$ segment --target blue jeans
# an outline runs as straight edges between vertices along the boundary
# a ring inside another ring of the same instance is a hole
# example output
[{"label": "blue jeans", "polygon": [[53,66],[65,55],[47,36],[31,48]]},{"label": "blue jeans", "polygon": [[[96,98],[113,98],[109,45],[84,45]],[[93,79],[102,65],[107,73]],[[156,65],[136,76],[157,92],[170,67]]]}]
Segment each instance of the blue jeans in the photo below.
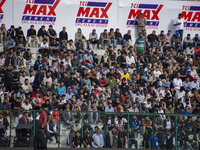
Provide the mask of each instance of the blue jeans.
[{"label": "blue jeans", "polygon": [[131,148],[134,143],[135,145],[135,149],[139,148],[138,147],[138,143],[137,140],[129,140],[128,143],[128,148]]},{"label": "blue jeans", "polygon": [[[182,142],[181,144],[179,140],[178,143],[177,150],[181,149],[182,145]],[[190,149],[189,148],[188,143],[185,141],[186,142],[185,145],[186,150]]]},{"label": "blue jeans", "polygon": [[76,124],[71,121],[63,121],[63,123],[68,125],[73,126]]},{"label": "blue jeans", "polygon": [[144,135],[143,134],[142,126],[140,126],[138,130],[134,130],[133,126],[132,129],[134,132],[135,132],[139,130],[140,130],[140,135]]},{"label": "blue jeans", "polygon": [[181,41],[182,43],[183,35],[183,30],[178,30],[175,32],[178,32],[180,35]]},{"label": "blue jeans", "polygon": [[93,64],[85,63],[85,66],[89,68],[90,70],[93,66]]},{"label": "blue jeans", "polygon": [[123,44],[121,45],[126,46],[126,40],[124,39],[120,41],[117,39],[116,42],[118,44]]},{"label": "blue jeans", "polygon": [[95,118],[95,121],[98,121],[98,113],[91,112],[90,117],[90,121],[94,120]]},{"label": "blue jeans", "polygon": [[[155,44],[156,47],[158,47],[158,41],[156,41]],[[152,43],[150,42],[149,41],[148,46],[151,47]]]}]

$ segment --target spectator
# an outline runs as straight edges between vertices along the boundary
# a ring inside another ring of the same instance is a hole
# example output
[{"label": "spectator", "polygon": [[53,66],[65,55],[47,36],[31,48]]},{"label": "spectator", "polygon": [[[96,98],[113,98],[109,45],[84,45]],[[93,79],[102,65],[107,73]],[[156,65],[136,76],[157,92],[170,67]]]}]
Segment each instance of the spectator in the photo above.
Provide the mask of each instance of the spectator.
[{"label": "spectator", "polygon": [[117,28],[115,32],[115,34],[116,44],[120,44],[124,46],[126,46],[126,40],[124,39],[123,38],[119,30],[119,28]]},{"label": "spectator", "polygon": [[66,27],[63,27],[62,31],[59,33],[59,37],[60,41],[63,40],[64,40],[65,45],[67,42],[68,44],[68,33],[66,31]]},{"label": "spectator", "polygon": [[9,50],[14,48],[15,46],[14,40],[12,39],[10,35],[7,35],[7,36],[4,42],[4,50],[5,52],[9,51]]},{"label": "spectator", "polygon": [[142,56],[144,56],[146,49],[146,44],[144,39],[143,38],[143,34],[141,33],[140,32],[139,37],[140,38],[136,39],[134,47],[135,47],[135,51],[136,49],[138,53],[141,52]]},{"label": "spectator", "polygon": [[104,29],[104,32],[101,33],[100,37],[102,49],[105,49],[105,45],[107,45],[108,47],[109,43],[109,36],[107,32],[107,29]]},{"label": "spectator", "polygon": [[181,13],[177,16],[179,17],[174,20],[174,24],[173,24],[175,27],[175,31],[179,33],[180,35],[181,40],[182,42],[183,35],[183,31],[184,25],[188,22],[185,21],[184,23],[184,20],[182,18],[182,14]]},{"label": "spectator", "polygon": [[45,29],[45,27],[43,24],[40,29],[38,31],[37,37],[39,38],[39,42],[42,43],[43,40],[46,39],[47,39],[47,43],[49,43],[49,37]]},{"label": "spectator", "polygon": [[193,46],[196,47],[199,42],[200,44],[200,39],[198,34],[195,34],[195,36],[192,40],[193,42]]},{"label": "spectator", "polygon": [[3,23],[0,28],[0,42],[1,44],[0,45],[4,45],[3,44],[7,36],[7,30],[4,23]]},{"label": "spectator", "polygon": [[94,133],[92,137],[94,140],[92,143],[92,146],[95,148],[103,148],[104,144],[104,139],[102,133],[101,135],[101,130],[99,129],[97,129],[97,133]]},{"label": "spectator", "polygon": [[143,16],[143,13],[140,13],[138,18],[137,19],[137,23],[138,25],[137,30],[138,36],[144,29],[145,31],[146,23],[147,25],[146,20]]},{"label": "spectator", "polygon": [[158,142],[158,137],[157,136],[158,132],[156,131],[153,136],[152,134],[151,137],[150,137],[148,142],[149,144],[149,149],[159,149]]},{"label": "spectator", "polygon": [[7,131],[7,128],[9,125],[7,118],[5,117],[3,112],[1,110],[0,112],[0,125],[3,126]]},{"label": "spectator", "polygon": [[55,30],[54,30],[52,25],[49,25],[49,30],[48,28],[47,35],[48,33],[50,43],[54,40],[52,39],[56,39],[57,38],[57,34]]},{"label": "spectator", "polygon": [[67,142],[68,148],[73,148],[73,144],[72,143],[75,136],[74,126],[71,126],[70,129],[69,136],[68,134]]},{"label": "spectator", "polygon": [[43,42],[41,43],[39,51],[42,55],[43,58],[44,56],[44,55],[46,52],[49,58],[50,51],[49,53],[49,44],[47,43],[47,39],[43,39]]},{"label": "spectator", "polygon": [[[94,29],[93,28],[92,33],[89,34],[89,39],[91,44],[93,45],[94,44],[98,44],[99,40],[98,42],[98,36],[96,32],[96,29]],[[93,48],[94,50],[94,47]]]},{"label": "spectator", "polygon": [[52,136],[54,136],[56,140],[56,143],[58,143],[57,136],[57,128],[56,123],[54,119],[52,119],[47,125],[47,131],[49,132],[50,136],[50,143],[54,142],[53,141]]},{"label": "spectator", "polygon": [[153,43],[154,41],[156,46],[158,45],[158,38],[156,34],[156,31],[154,30],[153,29],[152,34],[150,34],[147,36],[148,40],[148,46],[151,46]]},{"label": "spectator", "polygon": [[192,46],[192,40],[190,34],[187,34],[187,37],[184,38],[183,43],[183,48],[185,49],[191,44]]},{"label": "spectator", "polygon": [[158,36],[158,42],[160,48],[163,44],[164,46],[166,42],[166,39],[163,29],[160,34]]},{"label": "spectator", "polygon": [[76,132],[76,136],[73,138],[72,143],[73,147],[77,149],[80,148],[81,148],[82,144],[83,144],[83,140],[82,140],[80,132],[78,132],[80,131]]},{"label": "spectator", "polygon": [[143,135],[147,129],[147,128],[151,128],[151,121],[147,115],[146,117],[142,119],[142,122],[141,120]]},{"label": "spectator", "polygon": [[[36,35],[36,30],[34,29],[34,25],[31,25],[29,30],[28,28],[27,35],[28,44],[29,48],[31,46],[36,46],[40,44],[40,43]],[[30,44],[33,42],[37,43],[34,45]]]},{"label": "spectator", "polygon": [[129,46],[127,47],[132,46],[132,41],[131,34],[131,30],[128,30],[126,34],[124,34],[124,38],[126,41],[126,46]]}]

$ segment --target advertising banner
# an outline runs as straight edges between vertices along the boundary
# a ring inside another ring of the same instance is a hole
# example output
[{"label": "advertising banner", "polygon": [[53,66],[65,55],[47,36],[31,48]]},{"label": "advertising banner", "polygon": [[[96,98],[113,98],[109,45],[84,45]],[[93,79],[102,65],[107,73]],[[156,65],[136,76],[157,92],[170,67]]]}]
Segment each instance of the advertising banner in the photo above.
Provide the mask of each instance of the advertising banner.
[{"label": "advertising banner", "polygon": [[64,25],[66,27],[70,38],[74,39],[74,34],[78,28],[82,29],[84,36],[89,37],[89,33],[95,28],[98,33],[102,32],[104,28],[115,28],[117,24],[117,1],[113,0],[100,0],[102,1],[96,0],[89,1],[71,0],[14,0],[14,24],[17,26],[22,25],[25,30],[29,29],[31,24],[34,24],[37,31],[42,25],[45,25],[47,30],[50,24],[54,26],[54,28],[57,32],[58,35]]},{"label": "advertising banner", "polygon": [[13,5],[12,0],[0,0],[0,23],[5,23],[7,25],[11,25],[13,22]]},{"label": "advertising banner", "polygon": [[174,21],[178,16],[179,12],[180,13],[184,14],[182,16],[185,21],[187,21],[187,24],[185,25],[184,32],[184,36],[189,33],[193,36],[200,31],[200,3],[198,2],[191,2],[171,1],[167,1],[147,0],[118,0],[118,25],[121,30],[124,34],[127,30],[131,30],[132,32],[133,38],[136,38],[138,33],[137,32],[137,22],[136,20],[140,13],[143,13],[143,17],[145,17],[147,22],[146,28],[147,32],[147,34],[150,34],[154,29],[156,32],[156,34],[160,34],[160,31],[164,29],[165,33],[169,30],[172,30],[172,33],[174,33]]},{"label": "advertising banner", "polygon": [[184,37],[189,32],[193,37],[195,34],[200,32],[200,2],[165,1],[149,0],[91,0],[87,1],[77,0],[0,0],[0,22],[5,24],[8,29],[13,23],[16,27],[21,26],[25,33],[25,35],[31,24],[35,25],[35,29],[38,30],[43,25],[45,25],[47,30],[49,25],[53,25],[58,35],[64,25],[67,29],[67,31],[70,39],[74,39],[76,30],[79,28],[81,28],[84,35],[87,39],[89,37],[89,33],[94,29],[96,29],[99,36],[105,28],[109,30],[111,28],[119,28],[121,33],[124,34],[129,30],[133,31],[132,32],[132,37],[134,41],[137,36],[137,22],[136,20],[140,13],[144,13],[143,14],[147,21],[146,31],[149,35],[155,29],[158,35],[162,29],[166,32],[171,29],[174,34],[174,28],[173,24],[179,13],[182,13],[183,18],[187,23],[184,30]]}]

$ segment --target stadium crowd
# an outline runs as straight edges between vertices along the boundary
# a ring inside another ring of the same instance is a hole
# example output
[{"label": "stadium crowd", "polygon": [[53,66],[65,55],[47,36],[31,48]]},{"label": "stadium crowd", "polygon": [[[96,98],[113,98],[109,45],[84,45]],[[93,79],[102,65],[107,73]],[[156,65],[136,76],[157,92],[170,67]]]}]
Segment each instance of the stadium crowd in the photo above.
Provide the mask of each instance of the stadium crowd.
[{"label": "stadium crowd", "polygon": [[[123,36],[119,29],[104,30],[99,36],[94,28],[87,39],[80,27],[75,34],[75,40],[68,39],[67,29],[64,26],[62,30],[58,35],[51,24],[47,30],[43,25],[37,32],[32,24],[25,37],[22,27],[14,27],[13,25],[7,30],[5,24],[2,24],[0,30],[0,45],[3,45],[3,51],[0,55],[0,86],[1,90],[0,95],[0,124],[8,129],[9,121],[9,114],[10,110],[20,110],[13,112],[13,116],[17,118],[17,123],[32,123],[35,118],[39,126],[44,126],[49,141],[52,143],[54,135],[58,144],[58,130],[59,122],[68,126],[65,130],[69,130],[69,137],[66,138],[68,147],[73,148],[91,147],[122,148],[141,148],[141,144],[137,140],[142,137],[142,147],[146,148],[163,149],[175,149],[175,117],[166,114],[186,114],[179,116],[177,121],[178,131],[177,139],[179,149],[197,149],[199,144],[200,122],[200,117],[185,116],[189,114],[200,115],[200,39],[198,33],[193,38],[189,34],[182,39],[179,32],[172,33],[169,29],[166,34],[163,30],[159,33],[153,32],[148,34],[145,29],[140,32],[136,41],[132,41],[131,32],[129,29]],[[156,115],[154,123],[151,115],[137,115],[137,113],[163,113],[163,115]],[[32,47],[38,48],[37,57],[34,59],[31,52]],[[101,49],[105,50],[105,54],[101,57],[96,54],[97,49]],[[34,118],[33,113],[29,110],[38,110]],[[152,135],[153,126],[156,129]],[[120,49],[117,49],[118,45],[122,45]],[[129,119],[127,117],[130,112]]]}]

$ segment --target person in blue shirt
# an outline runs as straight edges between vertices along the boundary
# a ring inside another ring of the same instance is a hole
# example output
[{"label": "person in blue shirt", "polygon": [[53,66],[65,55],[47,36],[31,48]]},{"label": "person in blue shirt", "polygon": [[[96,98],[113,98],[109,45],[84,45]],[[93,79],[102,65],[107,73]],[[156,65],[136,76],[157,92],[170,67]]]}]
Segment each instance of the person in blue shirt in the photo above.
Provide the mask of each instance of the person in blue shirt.
[{"label": "person in blue shirt", "polygon": [[89,88],[91,87],[91,80],[89,78],[89,74],[87,73],[84,83],[88,86],[86,87]]},{"label": "person in blue shirt", "polygon": [[158,142],[158,136],[157,138],[158,131],[155,131],[154,135],[151,135],[150,139],[149,137],[149,143],[148,141],[149,145],[149,149],[159,149]]},{"label": "person in blue shirt", "polygon": [[105,112],[114,112],[114,108],[112,107],[112,103],[109,103],[107,107],[105,108]]},{"label": "person in blue shirt", "polygon": [[58,91],[59,95],[63,95],[66,94],[66,87],[64,86],[64,82],[61,82],[59,88],[58,86]]},{"label": "person in blue shirt", "polygon": [[101,135],[101,130],[99,129],[98,128],[97,133],[96,133],[91,137],[93,138],[95,142],[92,142],[92,146],[95,148],[103,148],[104,144],[104,139],[102,133]]},{"label": "person in blue shirt", "polygon": [[132,119],[133,119],[132,122],[131,126],[133,131],[135,132],[139,130],[140,130],[140,135],[142,135],[142,129],[139,124],[139,120],[138,120],[136,115],[134,115]]},{"label": "person in blue shirt", "polygon": [[72,99],[72,97],[74,94],[73,95],[71,87],[68,91],[68,93],[66,95],[65,100],[68,101],[70,99]]},{"label": "person in blue shirt", "polygon": [[39,67],[42,63],[42,61],[40,56],[38,56],[37,59],[34,64],[34,70],[37,71],[41,69]]}]

